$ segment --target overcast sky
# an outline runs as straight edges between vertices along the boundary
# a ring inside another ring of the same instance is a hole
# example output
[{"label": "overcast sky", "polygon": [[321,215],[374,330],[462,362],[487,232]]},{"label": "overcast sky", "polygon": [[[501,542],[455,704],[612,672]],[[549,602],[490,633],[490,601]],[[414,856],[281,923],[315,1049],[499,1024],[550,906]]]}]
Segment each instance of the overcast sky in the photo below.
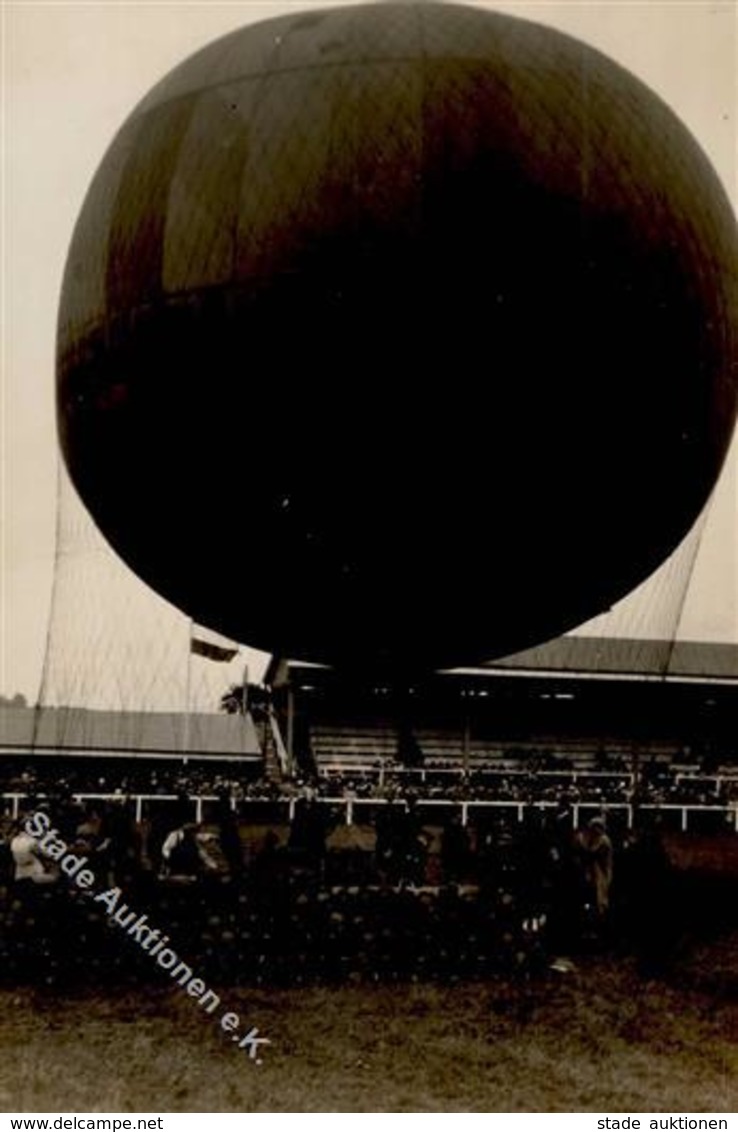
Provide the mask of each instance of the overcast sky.
[{"label": "overcast sky", "polygon": [[[269,3],[252,0],[240,3],[35,3],[31,0],[6,0],[4,6],[4,108],[2,288],[4,310],[2,344],[3,416],[2,459],[2,652],[0,656],[0,692],[36,695],[45,640],[52,572],[56,497],[56,441],[54,419],[54,337],[60,282],[72,228],[91,178],[118,126],[152,85],[190,53],[238,26],[294,9],[334,6],[324,2]],[[642,78],[668,102],[702,143],[736,206],[736,120],[738,80],[737,6],[732,2],[555,3],[476,4],[549,23],[594,44]],[[735,442],[703,536],[680,628],[681,637],[738,642],[738,475]]]}]

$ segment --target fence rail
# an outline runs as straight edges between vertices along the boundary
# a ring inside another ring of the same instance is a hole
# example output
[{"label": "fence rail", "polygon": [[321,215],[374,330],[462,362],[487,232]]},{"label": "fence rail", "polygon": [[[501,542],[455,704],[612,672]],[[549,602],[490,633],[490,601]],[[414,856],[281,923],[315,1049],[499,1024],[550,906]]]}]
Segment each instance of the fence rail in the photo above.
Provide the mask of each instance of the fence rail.
[{"label": "fence rail", "polygon": [[[685,803],[641,803],[619,802],[605,803],[581,801],[571,803],[572,827],[578,830],[583,814],[624,812],[628,830],[634,828],[637,814],[644,811],[680,813],[680,829],[685,832],[689,830],[689,815],[700,813],[721,814],[731,821],[734,832],[738,833],[738,801],[723,806]],[[523,801],[510,799],[501,800],[473,799],[417,798],[415,804],[418,809],[444,807],[459,813],[462,825],[468,825],[470,816],[477,810],[494,809],[515,810],[518,822],[524,821],[525,811],[558,808],[560,803],[552,800]],[[144,821],[146,805],[152,803],[168,803],[181,801],[181,795],[133,793],[129,794],[79,792],[72,795],[76,802],[105,801],[133,804],[136,822]],[[338,797],[317,797],[316,804],[343,809],[345,825],[361,824],[361,808],[403,804],[402,799]],[[236,814],[241,806],[283,808],[285,821],[292,822],[299,798],[237,798],[231,795],[230,808]],[[10,804],[10,813],[5,815],[17,820],[25,803],[31,796],[22,792],[5,792],[0,795],[3,801]],[[221,801],[217,795],[187,795],[187,800],[194,805],[194,821],[203,822],[205,804]],[[47,794],[35,792],[33,800],[46,800]]]}]

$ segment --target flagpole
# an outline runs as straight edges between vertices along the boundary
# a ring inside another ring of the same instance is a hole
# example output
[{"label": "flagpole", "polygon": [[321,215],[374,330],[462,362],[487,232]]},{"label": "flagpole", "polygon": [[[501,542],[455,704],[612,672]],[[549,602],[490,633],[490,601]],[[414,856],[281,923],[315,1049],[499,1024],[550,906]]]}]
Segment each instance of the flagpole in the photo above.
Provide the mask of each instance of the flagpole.
[{"label": "flagpole", "polygon": [[187,661],[185,681],[185,707],[183,731],[183,756],[185,761],[187,760],[190,737],[190,716],[191,682],[192,647],[194,632],[194,623],[193,619],[189,619],[189,637],[187,651]]},{"label": "flagpole", "polygon": [[249,670],[248,660],[244,666],[242,684],[242,690],[241,703],[243,716],[246,717],[248,710],[248,692]]}]

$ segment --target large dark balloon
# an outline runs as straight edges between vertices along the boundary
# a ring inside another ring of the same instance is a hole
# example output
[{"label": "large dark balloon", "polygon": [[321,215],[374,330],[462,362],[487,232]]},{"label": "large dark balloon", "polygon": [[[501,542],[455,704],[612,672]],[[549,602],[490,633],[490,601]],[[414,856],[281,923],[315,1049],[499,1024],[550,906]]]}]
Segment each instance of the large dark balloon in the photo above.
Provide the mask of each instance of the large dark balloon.
[{"label": "large dark balloon", "polygon": [[657,567],[688,530],[714,484],[726,451],[736,410],[737,231],[730,206],[702,152],[667,107],[639,81],[590,47],[534,24],[457,5],[393,3],[293,14],[236,32],[200,51],[161,82],[125,122],[94,179],[73,237],[63,288],[58,339],[59,411],[63,449],[74,481],[106,537],[141,577],[197,620],[259,647],[298,657],[398,671],[476,661],[548,639],[608,607]]}]

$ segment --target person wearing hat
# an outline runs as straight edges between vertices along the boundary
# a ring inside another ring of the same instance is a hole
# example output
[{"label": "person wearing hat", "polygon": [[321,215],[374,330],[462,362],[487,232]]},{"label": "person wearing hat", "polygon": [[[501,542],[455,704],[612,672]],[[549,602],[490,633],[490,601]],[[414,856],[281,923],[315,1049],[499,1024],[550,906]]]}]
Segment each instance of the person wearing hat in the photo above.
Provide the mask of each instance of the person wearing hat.
[{"label": "person wearing hat", "polygon": [[612,843],[606,831],[605,822],[602,817],[594,817],[588,823],[580,839],[580,849],[582,856],[585,883],[588,894],[588,903],[595,907],[598,919],[604,919],[607,914],[609,906],[609,894],[612,881],[613,865],[613,852]]}]

